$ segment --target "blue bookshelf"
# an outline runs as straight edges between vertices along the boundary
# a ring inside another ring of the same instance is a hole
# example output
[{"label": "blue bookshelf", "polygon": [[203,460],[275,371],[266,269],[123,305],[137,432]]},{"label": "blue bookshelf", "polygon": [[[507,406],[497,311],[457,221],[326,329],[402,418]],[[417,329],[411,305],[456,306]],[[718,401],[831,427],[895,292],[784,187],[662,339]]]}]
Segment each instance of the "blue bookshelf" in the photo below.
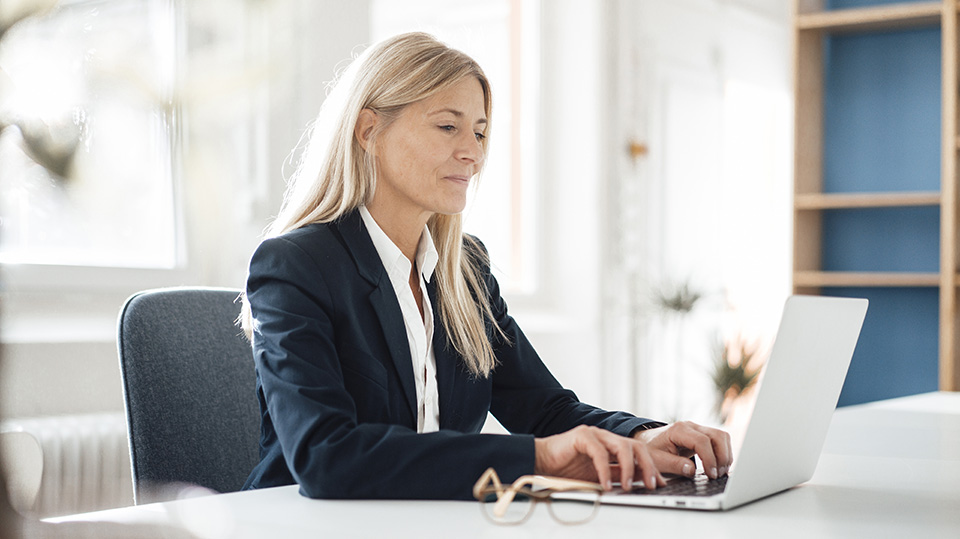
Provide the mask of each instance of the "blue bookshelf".
[{"label": "blue bookshelf", "polygon": [[[920,2],[877,0],[832,0],[811,8],[810,2],[797,2],[797,128],[796,141],[794,290],[799,293],[869,298],[870,305],[861,336],[840,398],[840,406],[943,389],[958,389],[955,345],[957,268],[941,261],[956,260],[956,238],[941,238],[943,229],[956,236],[955,164],[957,149],[956,134],[944,142],[942,132],[956,133],[956,119],[946,119],[946,106],[956,107],[955,67],[948,98],[944,99],[942,73],[946,64],[940,53],[949,37],[956,51],[956,1]],[[941,227],[943,218],[955,223],[953,227]],[[942,23],[942,12],[954,14]],[[953,163],[941,156],[953,155]]]}]

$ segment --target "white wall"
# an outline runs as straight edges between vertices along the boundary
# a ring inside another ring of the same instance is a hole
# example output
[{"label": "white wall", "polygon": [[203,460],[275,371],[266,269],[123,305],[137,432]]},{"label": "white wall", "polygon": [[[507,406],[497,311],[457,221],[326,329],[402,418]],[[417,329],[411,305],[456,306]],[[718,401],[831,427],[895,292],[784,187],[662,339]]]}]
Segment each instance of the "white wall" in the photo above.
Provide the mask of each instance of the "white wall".
[{"label": "white wall", "polygon": [[601,249],[600,220],[605,153],[601,121],[604,89],[603,55],[605,44],[602,25],[602,3],[562,0],[542,3],[542,51],[540,171],[540,233],[542,237],[539,293],[531,298],[507,298],[514,316],[554,375],[584,401],[602,404],[600,392],[600,319],[599,314]]},{"label": "white wall", "polygon": [[[715,392],[711,376],[717,358],[716,338],[772,338],[789,285],[791,235],[790,230],[790,58],[787,4],[727,0],[625,0],[616,2],[610,16],[615,34],[613,92],[608,118],[609,130],[619,137],[612,141],[609,212],[605,236],[611,244],[605,266],[604,330],[610,363],[604,383],[615,406],[658,417],[711,420]],[[705,295],[691,315],[672,316],[657,304],[657,295],[671,292],[684,283]],[[630,159],[623,150],[632,138],[649,148],[645,155]]]},{"label": "white wall", "polygon": [[[775,326],[782,298],[789,290],[790,244],[789,118],[782,119],[775,133],[761,133],[754,118],[730,117],[726,81],[743,81],[782,96],[784,105],[789,105],[789,3],[752,0],[626,0],[622,2],[549,1],[542,4],[541,208],[543,233],[541,295],[510,302],[514,315],[555,375],[584,400],[607,408],[626,409],[642,414],[660,412],[644,401],[642,379],[650,351],[634,344],[638,327],[650,315],[646,305],[623,301],[627,295],[650,296],[651,275],[678,277],[670,263],[685,259],[718,296],[715,302],[723,311],[725,291],[743,319],[734,322],[745,331],[763,334]],[[681,78],[687,86],[707,85],[716,99],[687,104],[682,94],[667,95],[671,77]],[[715,107],[682,127],[666,121],[667,96],[680,111],[695,105]],[[771,156],[751,155],[743,146],[757,136],[778,136],[781,153]],[[707,137],[701,149],[712,149],[712,160],[702,152],[680,154],[666,170],[663,152],[684,150],[674,141],[693,141]],[[652,147],[646,163],[629,158],[626,147],[632,138]],[[712,401],[708,375],[693,389]],[[713,324],[722,325],[729,313],[715,312]],[[707,116],[716,117],[716,130],[707,133]],[[641,275],[627,274],[630,263],[640,266]],[[624,219],[623,212],[634,212],[634,219]],[[667,385],[661,380],[647,380],[650,384]],[[675,140],[665,144],[672,128]]]},{"label": "white wall", "polygon": [[[0,376],[0,407],[6,415],[37,415],[121,409],[120,390],[114,339],[116,315],[124,298],[138,289],[177,284],[242,287],[246,263],[259,234],[279,207],[283,189],[281,165],[318,109],[335,68],[368,41],[368,1],[285,0],[246,14],[242,22],[244,55],[256,68],[266,67],[267,78],[254,82],[250,98],[198,101],[193,117],[184,193],[187,198],[191,270],[170,275],[128,277],[112,272],[80,275],[89,286],[79,287],[42,267],[36,274],[6,281],[0,337],[5,346],[5,363]],[[622,133],[612,133],[608,120],[616,114],[610,101],[620,76],[612,59],[617,43],[611,34],[617,24],[613,2],[551,0],[542,2],[542,81],[540,171],[541,285],[536,295],[506,297],[512,312],[554,374],[585,401],[619,408],[623,401],[610,390],[625,375],[603,332],[610,320],[602,311],[612,291],[601,282],[610,253],[610,182],[623,151]],[[741,0],[752,12],[769,15],[771,2]],[[193,75],[202,80],[212,64],[193,60]],[[188,3],[200,18],[211,16],[197,3]],[[714,4],[705,0],[691,0],[688,4]]]}]

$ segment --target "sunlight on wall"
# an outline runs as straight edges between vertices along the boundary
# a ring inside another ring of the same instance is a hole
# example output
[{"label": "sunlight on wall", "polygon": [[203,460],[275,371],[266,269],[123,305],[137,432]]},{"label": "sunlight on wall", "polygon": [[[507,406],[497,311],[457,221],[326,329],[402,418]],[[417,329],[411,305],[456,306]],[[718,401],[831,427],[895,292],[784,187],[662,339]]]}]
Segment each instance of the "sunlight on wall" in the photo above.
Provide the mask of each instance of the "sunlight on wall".
[{"label": "sunlight on wall", "polygon": [[789,207],[791,195],[783,164],[789,161],[790,149],[784,126],[790,124],[791,105],[790,96],[784,91],[737,80],[730,80],[725,83],[723,109],[723,185],[721,207],[730,208],[723,215],[725,241],[720,266],[729,310],[736,328],[747,339],[769,338],[774,335],[779,321],[782,302],[790,292],[788,269],[782,262],[791,258],[790,220],[783,217],[783,209]]}]

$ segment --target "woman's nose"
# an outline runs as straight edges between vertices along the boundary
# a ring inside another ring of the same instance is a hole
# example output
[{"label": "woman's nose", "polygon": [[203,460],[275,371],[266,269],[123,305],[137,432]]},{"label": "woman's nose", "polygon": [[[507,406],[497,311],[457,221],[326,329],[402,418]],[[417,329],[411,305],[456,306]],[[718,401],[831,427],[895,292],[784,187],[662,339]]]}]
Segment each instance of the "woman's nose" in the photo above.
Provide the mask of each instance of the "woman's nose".
[{"label": "woman's nose", "polygon": [[458,150],[457,157],[459,160],[475,164],[480,164],[486,156],[481,141],[477,140],[476,135],[471,132],[468,137],[465,137],[463,142]]}]

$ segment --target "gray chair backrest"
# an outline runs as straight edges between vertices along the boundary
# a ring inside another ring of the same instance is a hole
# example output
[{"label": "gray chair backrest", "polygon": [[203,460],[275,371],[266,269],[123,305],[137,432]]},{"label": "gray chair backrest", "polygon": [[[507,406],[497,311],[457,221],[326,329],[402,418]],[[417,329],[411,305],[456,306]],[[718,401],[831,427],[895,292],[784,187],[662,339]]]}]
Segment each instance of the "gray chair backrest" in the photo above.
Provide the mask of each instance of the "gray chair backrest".
[{"label": "gray chair backrest", "polygon": [[255,370],[250,346],[235,323],[240,310],[237,290],[202,288],[171,288],[140,292],[127,300],[121,311],[118,324],[118,347],[128,429],[135,503],[140,504],[169,499],[175,495],[169,485],[188,483],[221,492],[238,491],[259,459],[259,412],[255,389]]}]

